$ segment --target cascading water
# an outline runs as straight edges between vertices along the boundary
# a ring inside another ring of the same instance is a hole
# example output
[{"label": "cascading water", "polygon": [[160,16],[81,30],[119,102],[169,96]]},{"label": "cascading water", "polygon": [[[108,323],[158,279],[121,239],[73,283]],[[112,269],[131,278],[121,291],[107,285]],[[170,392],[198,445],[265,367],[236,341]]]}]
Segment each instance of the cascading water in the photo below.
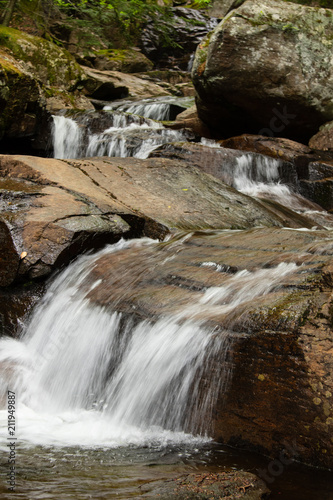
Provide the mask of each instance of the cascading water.
[{"label": "cascading water", "polygon": [[[238,157],[232,162],[223,164],[223,170],[221,174],[222,180],[244,194],[254,197],[273,200],[283,206],[303,215],[308,215],[323,226],[332,227],[332,217],[326,211],[316,204],[306,199],[297,192],[297,176],[292,174],[292,170],[288,173],[291,178],[289,183],[284,183],[281,179],[281,170],[283,166],[283,162],[279,160],[261,155],[253,155],[245,154]],[[218,144],[208,140],[203,140],[202,143],[207,146],[215,148],[219,147]]]},{"label": "cascading water", "polygon": [[[98,156],[147,158],[150,152],[160,145],[171,142],[188,140],[188,134],[182,131],[178,131],[165,128],[158,120],[165,120],[170,119],[170,112],[171,106],[177,106],[164,97],[164,101],[160,103],[152,100],[139,101],[138,103],[128,102],[120,104],[118,103],[105,107],[105,111],[100,114],[100,124],[92,126],[90,118],[92,114],[88,112],[75,114],[70,117],[64,116],[53,116],[52,142],[53,146],[53,156],[60,159],[89,157]],[[102,127],[106,121],[109,126]],[[178,106],[180,112],[183,108]],[[172,98],[173,103],[176,98]],[[99,121],[94,118],[95,122]]]},{"label": "cascading water", "polygon": [[103,110],[115,110],[121,112],[132,114],[159,121],[174,120],[178,114],[194,104],[194,99],[191,97],[177,97],[167,96],[165,97],[144,99],[136,102],[134,101],[123,101],[111,103],[105,106]]},{"label": "cascading water", "polygon": [[[281,264],[277,267],[250,272],[242,271],[228,277],[221,277],[221,285],[203,290],[186,307],[180,307],[174,314],[152,319],[138,319],[135,315],[117,312],[118,299],[110,297],[110,306],[106,308],[93,303],[87,296],[100,284],[100,280],[91,281],[91,274],[99,259],[137,247],[147,259],[146,269],[137,269],[134,262],[132,272],[147,274],[150,265],[164,265],[172,256],[169,251],[161,261],[161,244],[144,239],[127,242],[122,241],[95,254],[82,257],[56,278],[33,315],[20,341],[7,338],[0,340],[1,387],[19,393],[20,442],[47,445],[76,445],[117,447],[123,445],[145,445],[153,443],[197,442],[208,438],[194,438],[189,432],[206,436],[210,429],[210,416],[217,397],[228,382],[229,372],[225,361],[232,344],[228,329],[216,333],[213,327],[207,326],[207,321],[217,315],[228,314],[255,297],[265,295],[277,286],[282,277],[295,271],[296,264]],[[120,279],[115,275],[111,290]],[[219,359],[216,370],[208,369]],[[204,262],[201,266],[214,266],[214,263]],[[180,241],[171,253],[180,250]],[[201,388],[205,378],[205,391]],[[156,256],[151,260],[155,248]],[[0,447],[5,444],[2,437]]]},{"label": "cascading water", "polygon": [[73,120],[64,116],[53,116],[52,136],[53,150],[53,154],[55,158],[75,158],[79,157],[82,146],[82,139],[83,139],[81,130],[78,124]]}]

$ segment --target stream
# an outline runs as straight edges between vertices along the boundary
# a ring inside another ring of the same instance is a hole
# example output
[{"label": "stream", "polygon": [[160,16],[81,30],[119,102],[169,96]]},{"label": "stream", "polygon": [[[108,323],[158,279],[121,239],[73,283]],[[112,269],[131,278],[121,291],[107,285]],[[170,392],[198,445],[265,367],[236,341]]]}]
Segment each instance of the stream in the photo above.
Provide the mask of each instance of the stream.
[{"label": "stream", "polygon": [[[274,267],[239,271],[225,276],[214,262],[202,262],[201,266],[217,273],[215,285],[196,291],[190,301],[158,317],[146,318],[123,311],[122,300],[132,294],[138,280],[147,275],[151,267],[166,266],[182,248],[182,239],[178,237],[165,243],[145,238],[127,241],[122,240],[99,251],[81,256],[49,282],[46,294],[23,325],[19,339],[0,338],[0,400],[4,401],[8,390],[16,394],[17,427],[16,490],[10,493],[6,480],[8,443],[7,410],[0,409],[1,499],[79,499],[140,498],[147,483],[172,478],[182,473],[230,470],[245,470],[258,474],[270,465],[270,460],[253,453],[241,452],[214,442],[209,435],[214,402],[227,390],[231,374],[229,358],[232,353],[232,340],[228,328],[228,319],[240,307],[278,290],[283,280],[297,272],[297,263],[282,262]],[[160,145],[191,140],[189,132],[166,129],[160,121],[170,119],[170,102],[165,101],[121,102],[102,111],[103,123],[96,126],[96,113],[53,116],[53,153],[56,158],[79,158],[89,156],[131,156],[145,158]],[[328,225],[332,222],[329,215],[300,196],[295,188],[281,181],[279,161],[260,156],[255,160],[245,153],[226,169],[225,181],[243,193],[260,198],[270,198],[302,214],[318,214]],[[330,473],[292,463],[268,483],[272,500],[333,500],[333,480]],[[110,285],[109,307],[102,306],[92,299],[102,281],[93,277],[98,260],[119,258],[134,249],[140,257],[122,270],[122,276],[115,274]],[[218,334],[208,321],[222,313],[225,318],[224,328]],[[220,369],[213,372],[204,391],[201,381],[207,381],[209,367],[218,356]],[[217,147],[213,142],[201,141],[201,148]]]}]

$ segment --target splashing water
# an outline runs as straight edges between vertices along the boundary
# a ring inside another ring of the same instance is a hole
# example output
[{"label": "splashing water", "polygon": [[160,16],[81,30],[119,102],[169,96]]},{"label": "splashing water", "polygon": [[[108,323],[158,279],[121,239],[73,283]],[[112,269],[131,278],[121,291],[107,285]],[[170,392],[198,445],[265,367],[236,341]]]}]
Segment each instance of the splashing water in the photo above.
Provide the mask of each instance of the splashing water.
[{"label": "splashing water", "polygon": [[[156,120],[164,120],[170,118],[170,103],[156,103],[146,100],[150,102],[141,101],[138,103],[116,104],[104,108],[109,112],[104,111],[99,115],[101,124],[98,131],[92,131],[91,120],[93,115],[89,112],[84,114],[80,113],[72,117],[60,116],[53,116],[52,140],[54,157],[60,159],[71,159],[98,156],[147,158],[150,152],[159,146],[171,142],[187,140],[188,136],[185,132],[168,129]],[[103,120],[107,121],[110,125],[102,129]]]},{"label": "splashing water", "polygon": [[78,158],[82,149],[83,135],[79,126],[73,119],[62,116],[53,116],[52,136],[52,140],[54,155],[55,158]]},{"label": "splashing water", "polygon": [[[281,277],[294,271],[295,264],[281,264],[276,268],[251,272],[243,271],[231,277],[220,287],[209,288],[193,303],[173,315],[150,320],[144,320],[112,310],[112,299],[109,308],[94,305],[86,295],[100,284],[100,280],[90,283],[88,291],[83,285],[92,272],[98,258],[135,247],[145,253],[145,247],[158,248],[160,244],[148,239],[127,241],[122,241],[93,255],[83,256],[56,278],[33,315],[21,340],[5,338],[0,341],[1,388],[9,388],[18,394],[19,436],[22,444],[99,446],[116,447],[124,445],[142,445],[201,442],[206,439],[210,428],[210,416],[219,393],[226,387],[230,374],[225,361],[232,344],[227,330],[217,333],[202,320],[199,313],[207,310],[228,312],[254,297],[267,293],[275,287]],[[2,420],[0,446],[5,447],[6,435],[5,409],[0,414]],[[217,370],[210,370],[211,364],[218,359]],[[201,385],[205,378],[205,391]]]}]

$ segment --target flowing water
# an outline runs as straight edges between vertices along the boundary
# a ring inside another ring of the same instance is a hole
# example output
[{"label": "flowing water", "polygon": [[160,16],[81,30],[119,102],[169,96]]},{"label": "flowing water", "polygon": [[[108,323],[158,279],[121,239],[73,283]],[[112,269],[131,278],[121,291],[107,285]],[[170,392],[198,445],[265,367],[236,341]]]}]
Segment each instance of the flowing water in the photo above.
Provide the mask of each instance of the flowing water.
[{"label": "flowing water", "polygon": [[[53,116],[53,127],[52,134],[53,156],[60,159],[89,157],[98,156],[147,158],[150,152],[161,145],[178,141],[186,141],[189,136],[189,132],[172,130],[164,127],[160,120],[167,120],[177,115],[171,114],[173,108],[178,108],[178,113],[184,109],[181,105],[174,104],[175,98],[171,101],[164,97],[162,102],[158,103],[148,99],[135,103],[127,101],[107,106],[100,116],[100,124],[96,124],[94,113],[78,113],[71,116],[57,115]],[[179,103],[189,102],[189,98],[181,98]],[[108,123],[103,129],[104,122]]]},{"label": "flowing water", "polygon": [[[123,270],[129,293],[139,276],[148,274],[151,266],[165,266],[182,247],[182,239],[171,240],[167,245],[147,239],[118,242],[94,254],[81,257],[55,278],[24,328],[20,339],[2,338],[0,344],[1,389],[3,403],[8,389],[15,393],[17,408],[17,491],[9,493],[4,482],[0,488],[4,498],[67,498],[132,498],[140,496],[141,485],[154,480],[171,478],[176,474],[200,470],[205,472],[233,467],[253,468],[262,464],[262,459],[248,458],[248,464],[243,455],[224,450],[210,441],[210,415],[217,397],[227,388],[231,370],[226,357],[232,353],[232,338],[228,329],[216,331],[207,321],[223,311],[226,317],[241,306],[275,290],[284,277],[298,270],[294,263],[281,263],[277,267],[237,272],[228,276],[213,262],[202,262],[201,266],[215,271],[222,283],[195,292],[190,302],[172,314],[144,320],[134,314],[130,315],[117,311],[120,299],[116,291],[120,276],[114,275],[114,283],[110,283],[110,304],[106,309],[88,299],[101,282],[94,278],[93,270],[100,259],[112,258],[136,248],[140,256],[139,263]],[[7,410],[3,408],[0,412],[0,450],[4,459],[8,452]],[[219,370],[211,370],[212,363],[219,359]],[[284,499],[305,499],[294,494],[288,498],[288,490]],[[6,470],[6,463],[2,460],[0,469]],[[207,373],[212,374],[207,387]]]},{"label": "flowing water", "polygon": [[[169,119],[172,105],[180,108],[181,103],[188,105],[188,98],[179,98],[179,106],[175,98],[161,98],[160,102],[150,99],[135,102],[129,101],[122,101],[105,107],[104,115],[99,115],[107,120],[108,126],[95,132],[96,121],[89,112],[85,114],[79,113],[72,117],[60,115],[53,117],[52,141],[53,145],[53,156],[60,159],[90,157],[98,156],[147,158],[153,150],[164,144],[187,141],[189,136],[187,131],[167,129],[159,120]],[[325,227],[333,227],[332,216],[320,207],[306,199],[298,193],[297,175],[287,183],[281,181],[282,161],[260,155],[245,154],[237,158],[223,161],[223,167],[222,180],[244,194],[254,197],[272,200],[296,212],[314,219],[314,224],[319,224]],[[202,139],[202,147],[219,148],[219,144],[212,140]]]},{"label": "flowing water", "polygon": [[[333,220],[332,215],[327,213],[324,209],[300,195],[298,191],[298,181],[296,172],[293,172],[292,165],[289,166],[290,172],[287,173],[288,181],[280,180],[287,175],[283,170],[283,161],[262,155],[244,154],[229,161],[223,161],[223,170],[220,174],[223,181],[246,195],[257,198],[271,200],[298,213],[312,218],[315,222],[331,229],[333,225]],[[220,148],[219,144],[211,140],[204,139],[200,142],[205,146],[212,148]]]},{"label": "flowing water", "polygon": [[[141,260],[120,272],[126,279],[126,293],[130,295],[138,275],[147,275],[151,266],[162,266],[173,258],[172,252],[181,251],[181,240],[169,245],[169,253],[160,255],[163,244],[145,239],[111,245],[96,254],[81,257],[53,280],[45,296],[24,326],[19,339],[0,338],[0,423],[1,479],[6,477],[8,449],[6,390],[15,392],[17,408],[17,492],[9,492],[5,479],[0,486],[3,499],[73,499],[138,498],[143,484],[158,479],[166,479],[183,472],[244,468],[253,472],[265,465],[265,459],[228,450],[211,441],[211,418],[215,403],[229,386],[233,338],[228,327],[228,317],[245,304],[274,291],[284,277],[297,271],[296,263],[281,263],[278,267],[236,272],[225,278],[215,262],[202,262],[202,266],[221,274],[221,283],[196,292],[190,302],[171,313],[144,319],[138,313],[128,314],[121,310],[117,286],[120,277],[115,275],[108,307],[103,307],[89,298],[101,281],[92,279],[97,260],[138,247]],[[98,155],[147,157],[154,148],[162,144],[187,139],[186,133],[166,129],[157,120],[165,119],[164,109],[146,102],[135,105],[128,103],[101,114],[108,124],[96,128],[93,115],[54,116],[53,137],[54,157],[75,158]],[[252,196],[272,196],[286,204],[301,202],[291,186],[280,183],[280,162],[259,157],[254,161],[250,155],[242,155],[230,168],[226,165],[226,180],[237,189]],[[273,492],[272,500],[329,500],[332,483],[325,474],[316,474],[291,466],[289,472],[269,486]],[[211,322],[223,313],[226,321],[225,328],[217,331]],[[313,488],[311,477],[319,481]],[[206,147],[217,147],[208,141]],[[212,363],[219,368],[211,371]]]}]

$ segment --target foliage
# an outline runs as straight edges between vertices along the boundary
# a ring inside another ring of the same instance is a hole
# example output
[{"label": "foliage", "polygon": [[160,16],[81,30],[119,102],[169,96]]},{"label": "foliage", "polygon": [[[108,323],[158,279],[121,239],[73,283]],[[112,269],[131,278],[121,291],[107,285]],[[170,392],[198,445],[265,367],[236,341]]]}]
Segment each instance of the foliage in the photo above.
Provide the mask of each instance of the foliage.
[{"label": "foliage", "polygon": [[212,0],[193,0],[193,2],[191,5],[192,8],[199,9],[207,9],[210,5],[212,2]]},{"label": "foliage", "polygon": [[149,20],[156,18],[165,8],[158,7],[154,0],[80,0],[74,3],[70,0],[53,0],[59,9],[72,19],[75,19],[79,27],[91,29],[93,33],[99,30],[110,31],[111,27],[119,30],[128,43],[135,41],[143,24]]}]

